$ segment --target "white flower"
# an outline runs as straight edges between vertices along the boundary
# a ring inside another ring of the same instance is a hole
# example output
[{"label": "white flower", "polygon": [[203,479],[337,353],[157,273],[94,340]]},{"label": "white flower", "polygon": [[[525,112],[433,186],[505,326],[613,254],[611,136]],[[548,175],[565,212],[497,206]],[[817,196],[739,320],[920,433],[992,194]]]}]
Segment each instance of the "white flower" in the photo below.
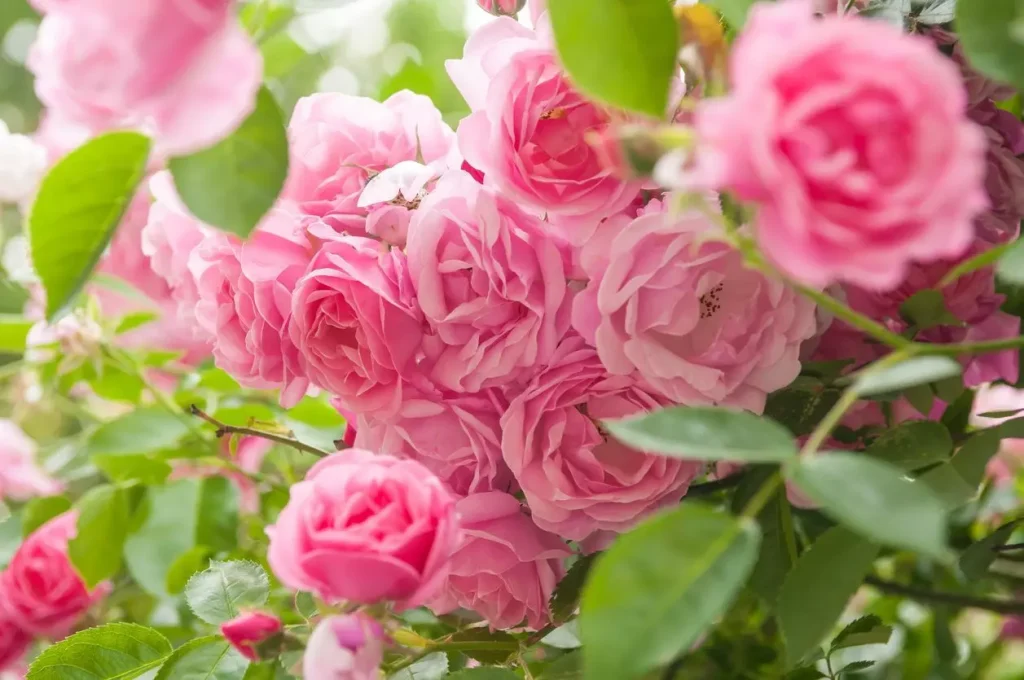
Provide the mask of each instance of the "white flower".
[{"label": "white flower", "polygon": [[43,147],[24,135],[10,133],[6,125],[0,120],[0,203],[18,203],[31,197],[45,173],[47,164],[47,154]]},{"label": "white flower", "polygon": [[400,162],[393,166],[382,171],[369,180],[360,195],[357,205],[361,208],[376,204],[390,202],[401,196],[406,203],[411,203],[417,199],[427,184],[439,174],[436,168],[413,161],[406,160]]}]

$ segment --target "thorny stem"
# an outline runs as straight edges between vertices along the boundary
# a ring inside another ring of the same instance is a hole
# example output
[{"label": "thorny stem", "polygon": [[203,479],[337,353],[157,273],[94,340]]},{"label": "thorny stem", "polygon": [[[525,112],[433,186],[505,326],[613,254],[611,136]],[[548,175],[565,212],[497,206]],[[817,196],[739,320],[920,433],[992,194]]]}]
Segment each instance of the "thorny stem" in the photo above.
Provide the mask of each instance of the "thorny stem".
[{"label": "thorny stem", "polygon": [[933,590],[890,582],[873,576],[865,578],[865,583],[887,594],[898,595],[924,602],[947,604],[959,607],[981,609],[1004,614],[1024,614],[1024,600],[1001,600]]},{"label": "thorny stem", "polygon": [[191,414],[217,427],[216,435],[219,439],[230,434],[236,434],[261,438],[281,444],[323,458],[332,455],[328,452],[304,443],[293,438],[253,428],[230,425],[224,423],[209,415],[193,404],[190,408]]}]

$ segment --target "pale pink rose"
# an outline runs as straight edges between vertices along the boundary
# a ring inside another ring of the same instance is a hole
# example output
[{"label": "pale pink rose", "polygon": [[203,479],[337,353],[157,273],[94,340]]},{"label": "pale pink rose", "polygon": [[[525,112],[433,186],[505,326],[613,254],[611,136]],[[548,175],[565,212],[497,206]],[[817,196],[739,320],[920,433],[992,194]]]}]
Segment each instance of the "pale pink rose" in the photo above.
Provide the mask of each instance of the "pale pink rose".
[{"label": "pale pink rose", "polygon": [[596,348],[602,361],[612,374],[638,376],[674,402],[690,405],[707,404],[729,405],[761,413],[767,394],[786,386],[800,373],[799,345],[815,331],[815,305],[782,283],[744,266],[740,253],[720,241],[700,241],[715,228],[701,212],[670,215],[659,201],[650,203],[635,220],[622,215],[607,219],[581,249],[581,263],[590,281],[574,302],[573,323],[576,330]]},{"label": "pale pink rose", "polygon": [[379,680],[382,676],[380,672],[385,634],[379,623],[362,613],[327,617],[320,622],[311,634],[303,658],[303,680]]},{"label": "pale pink rose", "polygon": [[305,238],[294,233],[297,218],[291,206],[280,204],[271,210],[247,241],[240,243],[223,233],[215,233],[204,239],[191,254],[188,265],[196,283],[197,299],[194,312],[198,324],[213,341],[213,352],[216,364],[245,386],[257,389],[281,389],[281,405],[292,407],[304,396],[309,386],[297,348],[288,333],[292,296],[312,256],[312,248]]},{"label": "pale pink rose", "polygon": [[855,17],[827,16],[816,20],[807,0],[755,4],[730,56],[730,93],[726,96],[701,102],[696,118],[699,166],[703,184],[730,190],[741,199],[759,204],[756,238],[764,253],[788,274],[809,285],[823,286],[837,279],[875,290],[892,288],[902,280],[910,262],[954,257],[964,252],[973,240],[973,220],[988,206],[983,186],[985,141],[980,129],[966,118],[966,96],[957,67],[924,38],[906,34],[888,23]]},{"label": "pale pink rose", "polygon": [[262,76],[262,57],[235,16],[234,0],[69,0],[59,3],[47,2],[45,15],[26,64],[36,77],[36,92],[45,105],[61,117],[96,132],[122,128],[137,128],[155,136],[157,155],[190,153],[215,143],[236,128],[252,110]]},{"label": "pale pink rose", "polygon": [[317,218],[336,232],[354,235],[374,235],[400,246],[404,244],[404,232],[417,199],[407,200],[399,196],[392,200],[359,206],[360,198],[370,178],[405,161],[419,161],[438,171],[448,164],[454,149],[454,135],[428,97],[401,90],[382,103],[366,98],[334,93],[317,94],[301,99],[296,106],[289,127],[291,160],[289,177],[283,196],[297,203],[302,214]]},{"label": "pale pink rose", "polygon": [[535,32],[504,16],[480,27],[467,41],[462,59],[447,61],[447,71],[473,112],[458,125],[459,146],[467,161],[484,173],[487,182],[516,203],[568,224],[597,220],[621,210],[633,200],[642,184],[620,180],[602,166],[598,152],[585,142],[586,135],[603,131],[611,120],[609,113],[575,92],[558,63],[546,22]]},{"label": "pale pink rose", "polygon": [[498,389],[490,389],[478,393],[442,396],[410,390],[406,391],[398,412],[385,418],[360,417],[352,445],[358,448],[385,452],[418,461],[441,479],[458,496],[494,490],[516,490],[515,480],[502,458],[500,418],[509,404]]},{"label": "pale pink rose", "polygon": [[32,635],[25,631],[12,620],[0,612],[0,673],[14,671],[22,666],[24,657],[32,642]]},{"label": "pale pink rose", "polygon": [[406,253],[414,291],[431,332],[424,340],[428,375],[439,387],[459,392],[472,392],[513,382],[543,366],[569,326],[570,299],[566,281],[569,265],[568,250],[553,237],[546,225],[458,170],[445,175],[414,217]]},{"label": "pale pink rose", "polygon": [[36,462],[37,446],[13,421],[0,418],[0,499],[24,502],[34,497],[58,494],[63,490],[63,485],[41,469]]},{"label": "pale pink rose", "polygon": [[449,572],[449,559],[461,536],[454,500],[441,482],[420,463],[350,448],[317,462],[303,480],[291,487],[289,501],[274,526],[267,529],[270,539],[267,559],[275,575],[290,589],[311,591],[329,602],[347,601],[368,604],[386,600],[396,601],[399,608],[418,606],[436,595]]},{"label": "pale pink rose", "polygon": [[461,607],[476,611],[495,629],[509,629],[524,625],[536,631],[551,622],[548,602],[558,582],[565,575],[564,560],[572,553],[558,536],[541,530],[529,518],[518,500],[500,490],[467,496],[456,504],[465,537],[453,555],[451,571],[441,597],[428,605],[436,612],[445,613]]},{"label": "pale pink rose", "polygon": [[477,4],[480,8],[489,13],[496,16],[509,16],[514,17],[526,4],[526,0],[477,0]]},{"label": "pale pink rose", "polygon": [[665,407],[670,402],[631,377],[608,374],[594,350],[579,337],[571,334],[563,341],[549,367],[533,379],[511,403],[501,422],[503,432],[502,447],[504,459],[520,484],[537,527],[572,540],[580,540],[599,529],[625,531],[650,512],[679,500],[701,468],[701,463],[643,453],[629,448],[604,434],[598,424],[601,419],[621,418]]},{"label": "pale pink rose", "polygon": [[34,635],[52,638],[60,638],[68,634],[93,603],[106,596],[110,590],[110,583],[103,583],[90,591],[73,566],[68,556],[68,541],[76,535],[77,511],[69,511],[43,525],[24,540],[0,577],[0,614],[16,621],[22,629]]},{"label": "pale pink rose", "polygon": [[[1020,390],[1008,385],[984,385],[977,390],[970,421],[972,425],[982,428],[995,426],[1007,420],[1024,417],[1024,390]],[[999,453],[988,462],[987,474],[1000,485],[1012,484],[1018,471],[1024,466],[1024,439],[1014,439],[1006,438],[1001,440]],[[1005,411],[1019,411],[1003,417],[989,417],[981,414]]]},{"label": "pale pink rose", "polygon": [[314,384],[336,395],[343,406],[360,414],[379,415],[393,412],[400,404],[403,387],[402,376],[411,371],[424,332],[420,312],[415,303],[404,253],[397,249],[387,249],[375,240],[343,234],[322,245],[293,291],[290,329],[291,341],[299,348],[305,373]]},{"label": "pale pink rose", "polygon": [[242,613],[230,620],[221,624],[220,631],[226,640],[239,652],[251,661],[256,661],[260,658],[256,647],[265,642],[281,632],[283,627],[280,619],[276,615],[255,611]]}]

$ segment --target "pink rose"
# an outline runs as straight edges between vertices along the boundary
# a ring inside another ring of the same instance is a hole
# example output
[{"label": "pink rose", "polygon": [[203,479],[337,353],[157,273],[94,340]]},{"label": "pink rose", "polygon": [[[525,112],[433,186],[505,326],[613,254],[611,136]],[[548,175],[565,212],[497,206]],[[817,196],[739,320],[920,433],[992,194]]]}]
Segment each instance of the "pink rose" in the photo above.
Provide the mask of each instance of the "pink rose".
[{"label": "pink rose", "polygon": [[459,501],[456,506],[464,531],[463,541],[452,557],[451,573],[441,597],[429,604],[436,612],[443,613],[462,607],[475,611],[485,618],[493,629],[511,629],[523,624],[536,631],[550,622],[548,602],[558,582],[565,573],[563,562],[572,553],[558,536],[541,530],[524,513],[519,501],[506,493],[494,491],[469,496]]},{"label": "pink rose", "polygon": [[813,335],[815,327],[814,305],[782,283],[745,267],[739,253],[722,242],[701,240],[715,228],[705,216],[695,212],[672,216],[655,200],[633,221],[624,215],[612,217],[600,225],[581,251],[581,265],[591,281],[574,302],[573,319],[575,329],[596,348],[603,363],[612,374],[636,375],[674,402],[691,405],[717,404],[734,406],[761,413],[767,394],[788,385],[800,372],[799,345]]},{"label": "pink rose", "polygon": [[388,414],[398,407],[402,393],[402,376],[410,371],[423,334],[421,315],[415,303],[404,254],[398,249],[388,250],[372,239],[345,235],[323,244],[310,263],[304,277],[297,283],[292,297],[291,340],[299,349],[306,374],[314,384],[336,395],[344,407],[362,414]]},{"label": "pink rose", "polygon": [[382,663],[384,632],[380,624],[362,613],[340,616],[333,616],[323,619],[312,632],[303,657],[303,680],[378,680],[382,677],[379,668]]},{"label": "pink rose", "polygon": [[985,142],[980,130],[966,118],[966,97],[958,69],[925,38],[908,35],[882,21],[832,15],[815,20],[808,0],[756,4],[730,56],[730,94],[702,102],[696,116],[699,167],[708,184],[734,192],[739,198],[760,204],[756,224],[758,241],[765,254],[795,279],[819,287],[840,279],[870,289],[890,289],[902,280],[910,263],[958,256],[971,244],[974,218],[987,206],[983,185]]},{"label": "pink rose", "polygon": [[297,203],[301,213],[319,219],[336,232],[354,235],[374,235],[401,246],[415,201],[396,200],[364,206],[358,204],[369,178],[404,161],[421,161],[438,170],[446,165],[454,146],[454,135],[428,97],[401,90],[382,103],[366,98],[333,93],[317,94],[301,99],[296,106],[289,127],[291,158],[289,178],[283,196]]},{"label": "pink rose", "polygon": [[510,199],[541,214],[573,223],[597,220],[627,207],[642,185],[621,180],[601,165],[599,154],[584,141],[588,133],[599,133],[609,124],[610,116],[605,110],[583,98],[570,85],[557,60],[546,23],[542,23],[537,33],[504,16],[481,27],[467,40],[463,59],[447,61],[447,71],[473,112],[458,125],[459,146],[469,163],[484,173],[487,181]]},{"label": "pink rose", "polygon": [[34,635],[52,638],[59,638],[67,635],[93,603],[105,596],[110,590],[109,584],[103,583],[90,592],[68,558],[68,541],[76,535],[77,511],[69,511],[46,523],[24,540],[0,577],[0,614],[16,621],[22,629]]},{"label": "pink rose", "polygon": [[245,612],[222,624],[220,630],[225,639],[239,652],[248,659],[255,662],[260,658],[256,647],[282,632],[282,622],[277,616],[261,612]]},{"label": "pink rose", "polygon": [[309,470],[304,481],[292,486],[290,500],[279,516],[276,525],[267,529],[270,539],[268,562],[281,582],[294,590],[308,590],[331,602],[348,601],[367,604],[394,599],[402,609],[419,605],[436,595],[449,571],[449,557],[461,538],[454,501],[441,482],[419,463],[349,448],[320,461]]},{"label": "pink rose", "polygon": [[430,378],[440,387],[459,392],[472,392],[513,382],[544,364],[569,326],[568,253],[551,234],[545,225],[459,170],[444,176],[413,218],[407,250],[409,271],[420,307],[432,332],[424,341]]},{"label": "pink rose", "polygon": [[0,499],[23,502],[37,496],[46,496],[61,493],[63,485],[52,478],[36,464],[37,445],[13,422],[6,419],[0,419]]},{"label": "pink rose", "polygon": [[514,17],[526,4],[526,0],[477,0],[477,4],[480,8],[489,13],[496,16],[509,16]]},{"label": "pink rose", "polygon": [[418,461],[435,474],[458,496],[493,490],[516,490],[515,480],[502,458],[500,418],[507,407],[507,401],[497,389],[477,393],[444,397],[411,391],[407,392],[397,413],[382,419],[360,417],[354,444],[358,448],[381,451]]},{"label": "pink rose", "polygon": [[21,628],[17,624],[0,613],[0,673],[7,671],[13,671],[19,668],[26,653],[32,642],[32,636]]},{"label": "pink rose", "polygon": [[[972,425],[980,428],[991,427],[1008,420],[1024,416],[1024,390],[1020,390],[1008,385],[985,385],[977,390],[970,420]],[[996,483],[1003,485],[1012,484],[1018,471],[1024,466],[1024,439],[1013,439],[1007,438],[1001,440],[999,453],[988,462],[987,473]],[[1002,411],[1018,411],[1022,411],[1009,416],[993,418],[981,414]]]},{"label": "pink rose", "polygon": [[293,232],[298,219],[289,205],[279,205],[272,210],[246,242],[240,243],[221,233],[212,234],[200,243],[189,258],[189,267],[194,277],[198,297],[194,311],[198,325],[214,340],[213,351],[217,365],[245,386],[257,389],[281,389],[281,404],[287,407],[295,405],[306,393],[309,383],[302,368],[299,352],[288,333],[292,295],[311,258],[311,245]]},{"label": "pink rose", "polygon": [[532,380],[513,401],[501,421],[503,457],[521,486],[537,527],[577,541],[600,529],[623,531],[634,525],[643,515],[679,500],[701,468],[700,463],[646,454],[629,448],[604,434],[597,423],[602,419],[620,418],[668,406],[669,402],[633,378],[609,374],[594,351],[579,336],[568,336],[561,344],[549,367]]},{"label": "pink rose", "polygon": [[155,136],[159,154],[181,155],[209,146],[230,133],[250,113],[262,78],[262,58],[236,17],[234,0],[132,0],[68,0],[60,3],[48,2],[38,36],[28,58],[28,66],[36,77],[36,92],[45,105],[61,117],[95,131],[137,127]]}]

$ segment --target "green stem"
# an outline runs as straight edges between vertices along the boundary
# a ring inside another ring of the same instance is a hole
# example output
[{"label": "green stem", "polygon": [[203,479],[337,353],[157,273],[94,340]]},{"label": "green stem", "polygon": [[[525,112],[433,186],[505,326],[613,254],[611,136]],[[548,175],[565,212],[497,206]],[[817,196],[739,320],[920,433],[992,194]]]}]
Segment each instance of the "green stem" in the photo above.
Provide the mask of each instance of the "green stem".
[{"label": "green stem", "polygon": [[998,340],[963,343],[939,344],[929,344],[915,343],[915,353],[921,355],[952,355],[992,353],[1012,349],[1019,349],[1024,347],[1024,336]]},{"label": "green stem", "polygon": [[827,310],[848,324],[865,332],[884,344],[896,349],[907,348],[913,344],[910,340],[890,330],[876,321],[855,311],[835,298],[823,292],[802,284],[787,279],[788,283],[799,292],[815,301],[819,306]]},{"label": "green stem", "polygon": [[286,436],[277,434],[253,428],[230,425],[224,423],[207,414],[193,404],[190,411],[193,415],[212,424],[217,427],[216,436],[220,438],[229,434],[236,434],[261,438],[293,448],[323,458],[328,457],[331,453]]},{"label": "green stem", "polygon": [[795,563],[799,556],[798,548],[794,528],[793,518],[790,504],[787,498],[780,498],[779,509],[779,515],[780,523],[787,552],[791,565]]},{"label": "green stem", "polygon": [[746,505],[741,513],[744,518],[755,518],[764,508],[781,486],[783,482],[780,472],[776,471],[772,476],[768,478]]},{"label": "green stem", "polygon": [[865,583],[887,594],[897,595],[928,603],[947,604],[963,608],[973,608],[986,610],[1004,614],[1024,614],[1024,601],[1000,600],[955,593],[936,591],[924,588],[909,586],[883,580],[874,576],[870,576],[865,579]]}]

